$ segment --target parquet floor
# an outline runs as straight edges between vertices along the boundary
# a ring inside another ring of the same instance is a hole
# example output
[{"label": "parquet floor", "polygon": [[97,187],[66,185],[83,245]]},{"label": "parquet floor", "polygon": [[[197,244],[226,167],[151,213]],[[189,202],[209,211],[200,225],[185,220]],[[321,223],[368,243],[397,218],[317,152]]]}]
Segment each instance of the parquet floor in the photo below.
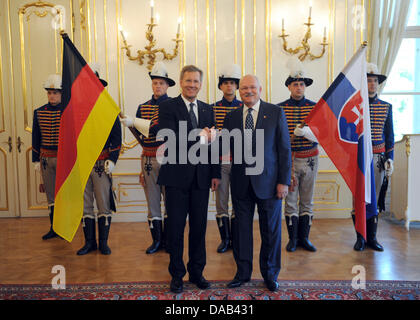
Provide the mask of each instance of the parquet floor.
[{"label": "parquet floor", "polygon": [[[40,237],[48,230],[49,218],[6,218],[0,220],[0,284],[50,284],[55,274],[51,273],[53,265],[61,265],[65,267],[67,283],[88,283],[146,281],[170,281],[170,276],[168,272],[169,255],[162,251],[152,255],[145,254],[145,250],[151,243],[151,237],[146,222],[128,223],[112,223],[109,244],[113,252],[109,257],[96,252],[83,256],[76,256],[76,251],[84,245],[83,233],[80,226],[72,244],[58,238],[44,241]],[[353,250],[355,235],[351,219],[320,219],[313,222],[310,239],[319,250],[313,253],[299,249],[292,254],[285,251],[288,236],[284,222],[282,228],[282,268],[279,279],[298,280],[350,280],[356,275],[351,273],[354,265],[361,265],[365,267],[367,280],[420,280],[420,229],[411,229],[409,233],[403,227],[381,219],[379,224],[378,239],[385,248],[385,252],[375,252],[369,249],[359,253]],[[236,267],[231,250],[221,255],[215,251],[219,243],[219,235],[215,221],[209,221],[206,238],[207,244],[207,264],[203,274],[209,280],[231,280],[236,272]],[[254,264],[253,279],[261,279],[258,262],[260,243],[258,221],[254,223]],[[185,249],[185,260],[188,255]]]}]

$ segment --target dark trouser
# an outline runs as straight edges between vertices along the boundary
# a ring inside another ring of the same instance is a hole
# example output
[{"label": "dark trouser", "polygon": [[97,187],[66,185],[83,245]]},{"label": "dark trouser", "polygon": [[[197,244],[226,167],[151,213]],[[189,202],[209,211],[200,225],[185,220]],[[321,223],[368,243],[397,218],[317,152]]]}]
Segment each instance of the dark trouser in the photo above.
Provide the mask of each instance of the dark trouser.
[{"label": "dark trouser", "polygon": [[206,261],[205,232],[206,234],[208,204],[209,196],[209,189],[198,189],[194,183],[189,189],[185,189],[165,186],[166,193],[165,204],[167,212],[167,229],[168,227],[167,239],[170,255],[169,271],[172,277],[182,279],[186,273],[185,265],[183,261],[184,233],[187,215],[189,218],[189,260],[187,267],[190,278],[197,279],[201,278]]},{"label": "dark trouser", "polygon": [[258,210],[261,240],[260,259],[260,270],[262,275],[265,280],[276,280],[280,271],[281,263],[281,201],[275,197],[270,199],[258,199],[250,183],[247,195],[243,198],[238,198],[232,193],[233,206],[235,213],[233,232],[233,251],[235,260],[237,264],[237,273],[235,277],[241,280],[247,280],[251,278],[252,272],[253,250],[253,219],[256,204]]}]

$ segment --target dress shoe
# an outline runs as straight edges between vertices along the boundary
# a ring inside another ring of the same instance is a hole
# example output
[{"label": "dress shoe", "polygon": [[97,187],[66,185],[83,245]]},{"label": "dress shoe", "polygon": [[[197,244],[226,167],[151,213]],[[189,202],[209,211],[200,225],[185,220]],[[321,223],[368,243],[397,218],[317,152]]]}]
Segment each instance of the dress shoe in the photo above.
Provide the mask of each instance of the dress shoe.
[{"label": "dress shoe", "polygon": [[239,280],[241,279],[234,278],[232,281],[227,284],[227,287],[230,288],[236,288],[241,286],[245,283],[250,281],[250,279],[244,280]]},{"label": "dress shoe", "polygon": [[277,291],[279,286],[277,281],[270,280],[266,280],[264,281],[266,286],[269,290],[273,292]]},{"label": "dress shoe", "polygon": [[357,234],[357,239],[355,244],[353,248],[354,248],[355,251],[363,251],[365,249],[366,243],[363,237],[358,233]]},{"label": "dress shoe", "polygon": [[183,290],[183,283],[182,279],[174,278],[171,280],[170,287],[170,291],[174,293],[181,293]]},{"label": "dress shoe", "polygon": [[316,248],[308,239],[309,238],[298,239],[298,245],[299,245],[306,250],[312,252],[316,252],[317,249]]},{"label": "dress shoe", "polygon": [[51,228],[48,233],[47,233],[43,236],[42,237],[43,240],[46,240],[57,237],[59,236],[54,232],[52,228]]},{"label": "dress shoe", "polygon": [[370,240],[369,238],[366,243],[367,245],[367,246],[376,251],[380,251],[380,252],[384,251],[384,250],[383,246],[378,243],[376,239]]},{"label": "dress shoe", "polygon": [[288,252],[292,252],[296,251],[297,243],[297,239],[290,239],[286,247],[286,249]]},{"label": "dress shoe", "polygon": [[200,278],[196,279],[191,279],[190,277],[189,282],[190,282],[194,284],[200,289],[208,289],[210,287],[210,283],[202,276]]}]

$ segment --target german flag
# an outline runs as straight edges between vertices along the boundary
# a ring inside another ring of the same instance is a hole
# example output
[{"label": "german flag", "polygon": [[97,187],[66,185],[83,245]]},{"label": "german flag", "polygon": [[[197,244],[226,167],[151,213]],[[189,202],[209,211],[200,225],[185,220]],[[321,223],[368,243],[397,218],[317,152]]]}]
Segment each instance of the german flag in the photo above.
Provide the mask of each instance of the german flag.
[{"label": "german flag", "polygon": [[77,230],[83,214],[84,196],[85,187],[91,171],[105,144],[120,110],[97,77],[83,58],[69,38],[67,34],[62,34],[63,40],[62,102],[63,108],[60,126],[55,189],[55,204],[53,226],[53,230],[64,239],[71,242]]}]

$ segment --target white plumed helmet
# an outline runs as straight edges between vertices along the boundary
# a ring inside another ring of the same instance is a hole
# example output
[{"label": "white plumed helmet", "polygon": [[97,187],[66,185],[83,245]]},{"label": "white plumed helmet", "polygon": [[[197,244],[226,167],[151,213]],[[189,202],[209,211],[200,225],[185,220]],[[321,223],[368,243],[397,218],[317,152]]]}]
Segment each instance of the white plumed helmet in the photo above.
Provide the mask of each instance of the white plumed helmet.
[{"label": "white plumed helmet", "polygon": [[61,75],[57,74],[50,74],[46,80],[45,80],[43,85],[44,89],[49,90],[62,90],[62,79]]}]

